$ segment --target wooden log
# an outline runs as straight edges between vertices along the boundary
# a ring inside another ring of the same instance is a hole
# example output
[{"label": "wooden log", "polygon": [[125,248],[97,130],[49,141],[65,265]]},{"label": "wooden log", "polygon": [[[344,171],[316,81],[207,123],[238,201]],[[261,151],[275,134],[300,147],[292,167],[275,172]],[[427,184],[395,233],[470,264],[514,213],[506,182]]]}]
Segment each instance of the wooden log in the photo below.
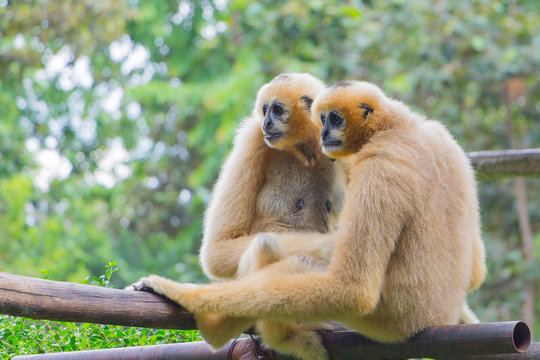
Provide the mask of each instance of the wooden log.
[{"label": "wooden log", "polygon": [[530,344],[531,337],[529,328],[525,323],[517,321],[515,322],[506,322],[439,326],[426,329],[404,343],[394,344],[383,344],[372,341],[353,331],[342,331],[330,332],[323,337],[323,341],[330,354],[332,360],[361,359],[388,359],[421,358],[425,357],[438,359],[450,356],[458,358],[475,355],[519,353],[527,350]]},{"label": "wooden log", "polygon": [[[419,344],[419,340],[412,340],[409,344],[397,345],[387,345],[374,343],[349,330],[346,337],[343,332],[322,334],[323,340],[328,348],[331,360],[354,359],[401,359],[412,354],[422,354],[415,356],[435,358],[439,360],[531,360],[540,358],[540,343],[534,343],[525,351],[520,353],[479,355],[473,356],[466,355],[472,351],[485,351],[480,349],[472,350],[474,345],[473,341],[463,347],[463,342],[450,339],[439,339],[446,342],[443,349],[437,348],[438,344],[434,342],[428,346],[429,340],[423,344]],[[145,346],[138,347],[69,352],[19,356],[14,357],[13,360],[106,360],[110,359],[123,360],[155,360],[162,359],[191,360],[289,360],[293,358],[263,349],[249,338],[244,338],[234,342],[230,342],[223,348],[216,352],[211,351],[207,344],[202,342]]]},{"label": "wooden log", "polygon": [[184,330],[197,329],[191,314],[176,304],[152,293],[120,290],[101,287],[33,278],[4,273],[0,273],[0,313],[8,315],[60,321],[83,322],[167,329],[180,329]]},{"label": "wooden log", "polygon": [[473,166],[481,178],[540,176],[540,149],[501,150],[471,152],[467,154]]},{"label": "wooden log", "polygon": [[[4,273],[0,273],[0,313],[10,315],[53,320],[83,322],[172,329],[196,329],[192,315],[177,305],[159,296],[144,292],[136,292],[32,278]],[[334,331],[323,334],[323,342],[333,360],[356,359],[395,359],[415,357],[441,358],[445,356],[464,356],[524,352],[530,344],[530,330],[524,322],[504,322],[497,323],[440,326],[426,329],[405,343],[388,345],[372,341],[353,331]],[[252,343],[247,339],[239,341],[233,349],[244,360],[257,359],[255,350],[249,350]],[[190,354],[194,351],[202,356],[208,353],[193,345],[188,349],[185,344],[178,344],[178,348],[167,347],[166,351],[178,351]],[[114,358],[123,359],[124,353],[127,360],[139,351],[146,351],[143,347],[141,350],[117,349]],[[159,359],[167,356],[152,356],[154,352],[150,352],[144,357],[137,355],[137,359]],[[175,357],[179,359],[198,359],[193,357]],[[162,351],[166,348],[153,348],[152,351]],[[79,353],[84,357],[72,359],[85,359],[85,353]],[[75,351],[71,356],[77,356]],[[275,359],[285,359],[279,356]]]},{"label": "wooden log", "polygon": [[[234,348],[231,342],[222,349],[216,352],[212,351],[206,342],[195,342],[175,344],[156,345],[125,348],[107,349],[55,353],[32,355],[16,356],[11,360],[108,360],[112,359],[121,360],[159,360],[164,359],[187,360],[257,360],[259,355],[257,347],[250,339],[241,339],[234,343]],[[264,359],[270,359],[268,356]],[[279,359],[285,359],[283,356]]]},{"label": "wooden log", "polygon": [[536,342],[530,344],[529,348],[524,352],[520,353],[489,355],[478,355],[474,356],[452,357],[439,358],[438,360],[536,360],[540,359],[540,342]]}]

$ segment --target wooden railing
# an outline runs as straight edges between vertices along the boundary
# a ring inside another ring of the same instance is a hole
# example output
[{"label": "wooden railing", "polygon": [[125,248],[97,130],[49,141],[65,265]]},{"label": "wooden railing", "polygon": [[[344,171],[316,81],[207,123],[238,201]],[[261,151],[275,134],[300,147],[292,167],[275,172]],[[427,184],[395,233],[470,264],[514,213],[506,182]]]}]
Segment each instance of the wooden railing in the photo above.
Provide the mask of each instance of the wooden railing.
[{"label": "wooden railing", "polygon": [[[0,313],[8,315],[62,321],[84,322],[171,329],[196,329],[192,315],[181,307],[157,295],[145,292],[136,292],[34,278],[4,273],[0,273]],[[332,359],[398,359],[414,357],[425,357],[441,359],[454,358],[467,359],[471,356],[489,356],[490,359],[502,359],[509,355],[511,359],[529,359],[540,356],[539,344],[535,344],[530,348],[530,330],[524,322],[503,322],[465,325],[453,325],[428,328],[405,343],[389,345],[370,341],[354,331],[345,330],[329,331],[322,334],[323,341]],[[186,359],[287,359],[283,356],[267,351],[260,355],[260,345],[249,337],[231,344],[215,354],[202,343],[193,343],[158,345],[143,347],[25,356],[19,356],[14,359],[112,359],[159,359],[163,358]]]},{"label": "wooden railing", "polygon": [[533,149],[505,150],[499,150],[472,152],[467,153],[471,163],[481,178],[500,177],[536,177],[540,176],[540,147]]}]

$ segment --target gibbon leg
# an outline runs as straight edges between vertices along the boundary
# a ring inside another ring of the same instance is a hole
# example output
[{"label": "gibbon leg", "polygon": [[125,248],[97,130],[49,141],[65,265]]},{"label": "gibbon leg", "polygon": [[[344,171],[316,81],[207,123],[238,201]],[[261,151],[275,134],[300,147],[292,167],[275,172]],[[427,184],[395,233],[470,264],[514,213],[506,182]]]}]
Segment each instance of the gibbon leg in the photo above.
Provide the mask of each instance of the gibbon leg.
[{"label": "gibbon leg", "polygon": [[[269,319],[264,319],[257,322],[257,328],[264,343],[277,351],[294,355],[300,359],[305,360],[324,360],[328,359],[328,354],[316,330],[327,329],[331,328],[330,324],[320,323],[295,323]],[[290,259],[291,265],[291,272],[324,271],[326,268],[325,264],[307,256],[296,256]]]},{"label": "gibbon leg", "polygon": [[252,235],[244,235],[232,238],[224,238],[219,240],[207,240],[207,242],[201,250],[200,260],[204,271],[209,278],[232,279],[237,274],[239,262],[242,254],[252,241],[253,237]]},{"label": "gibbon leg", "polygon": [[[225,345],[229,339],[239,336],[245,330],[254,324],[256,320],[247,318],[232,317],[215,313],[194,314],[197,326],[205,340],[214,348],[218,349]],[[254,237],[250,244],[242,256],[238,268],[237,277],[241,277],[262,268],[270,263],[278,261],[281,255],[278,243],[274,241],[268,236],[262,234]]]},{"label": "gibbon leg", "polygon": [[241,257],[239,263],[237,275],[236,277],[239,278],[261,269],[270,264],[279,261],[284,256],[284,250],[279,242],[275,241],[270,234],[260,234],[255,236]]},{"label": "gibbon leg", "polygon": [[235,338],[239,336],[247,329],[255,323],[255,319],[246,318],[232,317],[211,313],[203,313],[199,314],[195,314],[194,316],[197,326],[207,343],[211,345],[213,349],[218,349],[224,346],[231,338]]},{"label": "gibbon leg", "polygon": [[484,245],[480,237],[476,237],[473,241],[473,265],[472,280],[468,290],[468,292],[472,292],[480,287],[485,277],[487,271],[486,267],[485,258],[485,250]]},{"label": "gibbon leg", "polygon": [[328,354],[319,335],[315,331],[329,327],[328,325],[315,323],[309,324],[308,323],[300,324],[267,319],[257,322],[257,328],[264,343],[279,352],[287,354],[291,354],[303,360],[324,360],[328,359]]},{"label": "gibbon leg", "polygon": [[465,303],[462,308],[460,312],[460,324],[473,324],[480,323],[479,319],[478,318],[466,303]]},{"label": "gibbon leg", "polygon": [[[245,330],[255,323],[255,319],[228,316],[215,313],[194,314],[197,326],[206,341],[215,348],[219,348],[226,344],[229,339],[239,336]],[[325,268],[324,264],[307,256],[300,255],[294,256],[279,264],[280,269],[285,273],[298,273],[313,270],[317,270],[321,271]],[[306,341],[312,342],[319,337],[313,331],[315,327],[309,326],[303,329],[303,325],[297,325],[290,328],[288,332],[299,331],[298,335],[291,338],[293,342],[298,343],[303,336]],[[261,249],[267,256],[269,249],[265,237],[260,238],[262,244]],[[264,327],[270,329],[274,322],[279,329],[286,325],[279,322],[268,320],[268,325]],[[281,342],[286,342],[289,338],[284,338]],[[319,329],[325,327],[321,323]]]}]

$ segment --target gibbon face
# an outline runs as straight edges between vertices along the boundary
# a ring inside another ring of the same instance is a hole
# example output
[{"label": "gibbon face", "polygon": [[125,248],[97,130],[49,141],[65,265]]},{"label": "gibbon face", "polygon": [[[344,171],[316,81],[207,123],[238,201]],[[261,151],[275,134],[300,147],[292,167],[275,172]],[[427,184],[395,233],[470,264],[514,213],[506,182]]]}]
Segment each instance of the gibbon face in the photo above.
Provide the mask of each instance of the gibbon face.
[{"label": "gibbon face", "polygon": [[324,84],[318,79],[308,74],[302,73],[292,73],[279,75],[261,88],[257,96],[255,113],[262,119],[261,125],[265,143],[269,146],[278,149],[287,149],[304,141],[307,134],[314,130],[320,132],[321,124],[314,125],[311,121],[311,107],[313,100],[324,88]]},{"label": "gibbon face", "polygon": [[357,153],[375,132],[384,129],[391,120],[387,113],[386,104],[388,100],[379,88],[370,83],[354,81],[344,81],[336,84],[321,94],[313,105],[312,121],[322,124],[321,141],[323,151],[327,156],[335,158]]}]

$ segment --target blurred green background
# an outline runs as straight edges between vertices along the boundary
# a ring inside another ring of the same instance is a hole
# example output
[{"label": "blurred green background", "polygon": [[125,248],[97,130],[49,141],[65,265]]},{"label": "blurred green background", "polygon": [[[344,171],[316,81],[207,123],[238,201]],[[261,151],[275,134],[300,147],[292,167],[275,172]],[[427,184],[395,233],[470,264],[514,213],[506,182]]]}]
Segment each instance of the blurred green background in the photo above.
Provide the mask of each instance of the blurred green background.
[{"label": "blurred green background", "polygon": [[[79,282],[87,276],[103,274],[105,264],[115,259],[120,269],[112,280],[118,288],[152,271],[182,281],[206,282],[197,262],[202,216],[221,164],[230,148],[234,131],[240,120],[251,112],[257,88],[281,72],[310,72],[329,83],[344,79],[364,79],[380,85],[387,94],[403,100],[417,110],[445,123],[466,151],[540,146],[540,3],[536,0],[510,1],[481,0],[463,1],[345,1],[315,0],[307,2],[257,1],[42,0],[38,1],[0,0],[0,271]],[[526,179],[527,210],[535,248],[532,261],[524,261],[513,179],[479,179],[479,192],[490,276],[481,290],[471,296],[471,305],[483,321],[522,319],[526,285],[540,284],[540,179]],[[534,298],[536,315],[540,309],[540,294]]]}]

